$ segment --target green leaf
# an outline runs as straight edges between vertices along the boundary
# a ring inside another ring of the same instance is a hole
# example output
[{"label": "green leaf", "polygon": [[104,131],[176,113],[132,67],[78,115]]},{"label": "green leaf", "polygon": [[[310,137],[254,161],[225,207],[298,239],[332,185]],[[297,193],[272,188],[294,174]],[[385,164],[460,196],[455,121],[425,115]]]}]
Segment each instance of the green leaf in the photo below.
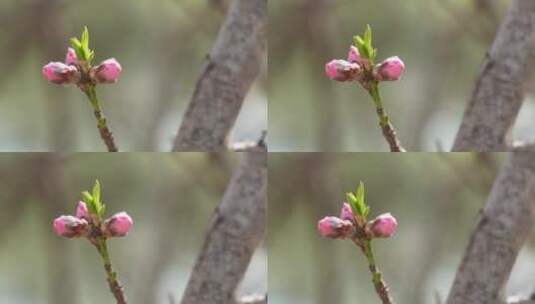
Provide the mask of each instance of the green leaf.
[{"label": "green leaf", "polygon": [[94,203],[94,199],[92,195],[87,191],[83,191],[82,194],[82,200],[85,202],[90,214],[97,214],[97,210]]},{"label": "green leaf", "polygon": [[83,191],[82,194],[82,200],[87,204],[91,204],[93,200],[93,198],[91,194],[87,191]]},{"label": "green leaf", "polygon": [[372,43],[372,31],[370,26],[369,23],[366,27],[363,37],[357,35],[353,37],[354,43],[362,57],[368,59],[369,59],[372,64],[376,57],[377,51],[377,50],[373,48]]},{"label": "green leaf", "polygon": [[84,29],[81,36],[81,44],[84,49],[87,50],[89,49],[89,34],[87,26],[84,26]]},{"label": "green leaf", "polygon": [[355,193],[346,193],[347,200],[350,205],[352,210],[354,214],[359,215],[365,219],[366,219],[366,217],[369,213],[369,207],[365,202],[365,196],[364,183],[360,182]]},{"label": "green leaf", "polygon": [[74,38],[70,38],[70,42],[71,46],[75,49],[78,49],[82,47],[81,43],[78,39],[73,37]]},{"label": "green leaf", "polygon": [[364,35],[364,40],[366,45],[371,46],[372,44],[372,32],[371,28],[369,24],[367,24],[366,29]]},{"label": "green leaf", "polygon": [[356,196],[357,204],[359,212],[362,216],[366,217],[369,213],[369,207],[365,202],[365,190],[364,185],[361,180],[358,187],[357,186]]},{"label": "green leaf", "polygon": [[358,214],[357,200],[354,194],[349,192],[350,193],[346,193],[346,195],[347,201],[351,208],[353,213],[356,214]]},{"label": "green leaf", "polygon": [[97,205],[100,204],[100,192],[101,192],[100,188],[100,184],[98,180],[96,180],[93,187],[92,191],[92,195],[94,200]]},{"label": "green leaf", "polygon": [[105,204],[101,204],[101,208],[100,210],[99,217],[102,218],[104,216],[106,208],[106,205]]},{"label": "green leaf", "polygon": [[89,47],[89,32],[87,27],[85,26],[83,30],[81,35],[80,40],[77,38],[72,38],[70,39],[70,43],[74,50],[78,58],[78,59],[91,63],[94,57],[94,53]]},{"label": "green leaf", "polygon": [[360,203],[364,201],[364,197],[365,193],[364,187],[362,182],[360,182],[355,193],[357,194],[355,195],[358,202]]}]

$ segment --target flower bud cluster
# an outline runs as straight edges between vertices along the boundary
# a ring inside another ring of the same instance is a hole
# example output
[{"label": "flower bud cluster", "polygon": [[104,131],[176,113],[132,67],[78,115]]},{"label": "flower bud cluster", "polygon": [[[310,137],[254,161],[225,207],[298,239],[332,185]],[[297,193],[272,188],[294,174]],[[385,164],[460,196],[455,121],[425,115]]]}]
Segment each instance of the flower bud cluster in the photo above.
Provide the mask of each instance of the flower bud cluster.
[{"label": "flower bud cluster", "polygon": [[59,236],[70,238],[75,238],[84,237],[91,238],[95,236],[112,237],[123,237],[128,233],[133,224],[132,218],[125,212],[120,212],[112,216],[101,223],[96,219],[94,215],[90,214],[86,204],[84,202],[80,201],[77,206],[75,216],[69,215],[63,215],[57,218],[53,222],[53,231]]},{"label": "flower bud cluster", "polygon": [[382,214],[378,216],[373,220],[367,222],[362,220],[360,216],[355,216],[349,204],[344,201],[341,211],[340,217],[330,216],[325,217],[319,221],[317,225],[318,233],[323,237],[336,239],[355,238],[358,230],[364,232],[368,238],[386,238],[390,237],[395,233],[397,226],[397,220],[389,213]]},{"label": "flower bud cluster", "polygon": [[400,79],[404,71],[405,67],[403,62],[398,56],[389,57],[382,62],[372,66],[369,60],[361,56],[357,48],[356,46],[351,45],[348,52],[347,60],[338,59],[334,59],[325,64],[325,72],[327,77],[333,80],[344,82],[347,81],[355,81],[360,82],[364,87],[371,80],[379,82],[380,81],[394,81]]},{"label": "flower bud cluster", "polygon": [[64,62],[51,62],[42,67],[42,74],[45,80],[55,84],[78,84],[82,81],[89,81],[94,84],[105,84],[117,82],[122,71],[122,67],[116,59],[112,58],[105,60],[98,65],[87,69],[83,67],[87,64],[79,60],[78,59],[73,48],[68,48]]}]

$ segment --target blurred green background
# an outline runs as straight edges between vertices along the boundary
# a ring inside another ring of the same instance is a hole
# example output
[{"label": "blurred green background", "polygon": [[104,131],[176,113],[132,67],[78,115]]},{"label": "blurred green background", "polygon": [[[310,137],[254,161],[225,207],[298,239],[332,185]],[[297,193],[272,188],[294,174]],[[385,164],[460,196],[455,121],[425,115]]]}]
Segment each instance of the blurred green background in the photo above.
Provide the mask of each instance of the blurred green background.
[{"label": "blurred green background", "polygon": [[[0,4],[0,68],[3,72],[0,76],[0,151],[104,151],[105,147],[100,140],[91,108],[84,95],[74,86],[63,87],[47,83],[41,76],[41,67],[50,61],[63,61],[70,37],[79,36],[84,25],[88,26],[91,36],[90,46],[96,51],[95,63],[114,56],[124,68],[118,84],[99,86],[98,93],[120,149],[124,151],[165,151],[169,150],[204,63],[224,19],[228,0],[196,0],[118,1],[44,0],[2,0]],[[248,94],[232,136],[233,141],[256,140],[267,126],[267,101],[265,83],[265,71]]]},{"label": "blurred green background", "polygon": [[[506,0],[470,0],[466,1],[446,0],[427,1],[423,0],[400,1],[382,0],[373,1],[355,0],[296,0],[292,1],[269,1],[270,30],[269,43],[269,141],[271,151],[386,151],[388,148],[379,128],[373,104],[366,92],[355,84],[333,82],[324,76],[324,64],[334,58],[345,58],[353,36],[363,32],[367,23],[372,26],[379,60],[396,55],[405,62],[406,70],[401,81],[384,83],[381,88],[385,106],[405,148],[412,151],[446,151],[450,149],[465,107],[473,89],[480,65],[510,2]],[[533,139],[535,107],[533,100],[533,82],[528,85],[528,102],[524,104],[514,131],[515,138]]]},{"label": "blurred green background", "polygon": [[[367,203],[371,206],[371,218],[389,211],[397,218],[399,226],[396,235],[389,239],[380,239],[373,242],[377,264],[390,288],[396,303],[426,304],[437,303],[436,297],[445,300],[472,230],[478,219],[479,210],[483,207],[498,169],[506,155],[498,154],[467,154],[417,153],[401,154],[342,153],[334,154],[316,153],[298,154],[277,153],[270,155],[269,168],[268,279],[270,303],[315,304],[335,303],[339,304],[380,303],[374,291],[365,258],[352,242],[321,238],[316,231],[317,221],[327,215],[338,216],[346,192],[355,190],[359,180],[365,183]],[[533,235],[519,255],[505,294],[528,295],[535,290],[532,278],[535,267],[535,235]]]},{"label": "blurred green background", "polygon": [[[181,153],[177,154],[131,153],[118,155],[91,153],[65,155],[36,153],[5,153],[0,156],[0,265],[0,303],[21,304],[69,304],[110,303],[114,301],[106,283],[103,266],[95,248],[87,240],[59,238],[52,231],[52,219],[63,214],[73,214],[81,191],[90,189],[95,179],[99,179],[102,185],[102,198],[107,207],[107,215],[125,210],[133,217],[134,225],[128,237],[109,240],[109,247],[111,258],[131,304],[168,303],[170,294],[179,301],[199,252],[213,212],[222,197],[231,175],[241,156],[234,154]],[[267,250],[263,245],[256,251],[238,294],[245,294],[267,292]]]}]

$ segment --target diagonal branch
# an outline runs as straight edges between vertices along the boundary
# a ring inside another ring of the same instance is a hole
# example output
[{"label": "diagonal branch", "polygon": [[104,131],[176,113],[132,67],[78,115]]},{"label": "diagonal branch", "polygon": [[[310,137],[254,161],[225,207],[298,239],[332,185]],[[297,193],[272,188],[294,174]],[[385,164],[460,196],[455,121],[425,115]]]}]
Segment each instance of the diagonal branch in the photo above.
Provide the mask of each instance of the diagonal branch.
[{"label": "diagonal branch", "polygon": [[507,282],[518,253],[529,234],[535,222],[535,153],[518,152],[509,154],[508,158],[495,181],[485,207],[482,212],[479,222],[473,232],[449,294],[446,304],[485,303],[505,303],[502,292]]},{"label": "diagonal branch", "polygon": [[511,132],[524,98],[524,85],[534,57],[535,41],[535,1],[529,0],[513,0],[509,11],[496,36],[478,77],[472,97],[465,111],[464,116],[453,146],[453,151],[505,151],[512,143]]},{"label": "diagonal branch", "polygon": [[250,87],[258,74],[265,54],[267,25],[267,0],[234,0],[229,9],[226,20],[221,29],[209,57],[206,65],[198,81],[190,103],[185,114],[174,143],[173,151],[210,151],[225,150],[227,138],[238,116],[244,99]]},{"label": "diagonal branch", "polygon": [[266,205],[267,169],[267,154],[264,147],[258,147],[257,151],[241,153],[242,159],[228,186],[220,204],[215,211],[202,248],[194,267],[182,299],[181,304],[189,304],[236,303],[235,292],[245,273],[253,253],[263,237],[265,227]]}]

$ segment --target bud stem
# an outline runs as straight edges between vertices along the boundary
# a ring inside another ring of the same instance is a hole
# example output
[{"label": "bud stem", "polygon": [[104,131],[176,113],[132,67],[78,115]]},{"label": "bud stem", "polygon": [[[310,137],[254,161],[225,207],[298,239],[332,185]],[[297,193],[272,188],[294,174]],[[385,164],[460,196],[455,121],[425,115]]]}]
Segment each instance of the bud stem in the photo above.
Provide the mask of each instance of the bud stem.
[{"label": "bud stem", "polygon": [[393,304],[393,301],[390,296],[388,288],[382,277],[381,273],[378,269],[375,263],[375,260],[371,244],[371,240],[367,239],[362,241],[363,242],[358,243],[354,240],[355,244],[362,250],[367,259],[370,271],[372,275],[372,281],[374,285],[376,292],[381,300],[383,304]]},{"label": "bud stem", "polygon": [[107,277],[107,280],[110,290],[114,296],[118,304],[127,304],[126,298],[122,287],[117,277],[117,273],[113,270],[109,256],[107,246],[106,239],[102,237],[97,238],[95,246],[97,247],[98,252],[99,252],[103,262]]},{"label": "bud stem", "polygon": [[109,152],[117,152],[118,150],[114,140],[113,135],[111,131],[107,125],[106,119],[102,111],[99,101],[97,97],[96,90],[94,85],[90,85],[85,89],[83,91],[87,96],[93,108],[95,117],[97,120],[97,126],[99,130],[102,139],[107,147]]},{"label": "bud stem", "polygon": [[389,119],[389,118],[384,109],[381,99],[377,82],[373,82],[368,90],[374,102],[379,120],[379,124],[382,130],[383,135],[388,143],[390,147],[391,152],[405,152],[405,150],[402,146],[397,136],[393,126]]}]

